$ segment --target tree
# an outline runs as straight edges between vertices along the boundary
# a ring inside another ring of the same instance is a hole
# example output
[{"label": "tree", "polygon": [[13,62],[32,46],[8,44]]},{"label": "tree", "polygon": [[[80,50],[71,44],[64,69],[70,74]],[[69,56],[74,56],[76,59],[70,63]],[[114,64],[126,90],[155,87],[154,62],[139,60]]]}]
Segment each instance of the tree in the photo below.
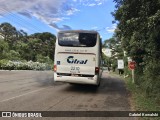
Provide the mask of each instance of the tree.
[{"label": "tree", "polygon": [[36,33],[32,35],[31,36],[35,38],[41,39],[43,42],[53,40],[57,39],[56,38],[56,36],[48,32],[45,32],[41,33]]},{"label": "tree", "polygon": [[53,62],[54,58],[54,54],[56,37],[54,34],[48,32],[40,33],[36,33],[32,35],[28,35],[25,31],[21,30],[18,31],[16,28],[9,23],[3,23],[1,24],[0,25],[0,35],[4,37],[4,40],[0,40],[0,51],[3,51],[1,52],[0,53],[0,61],[1,59],[12,60],[22,60],[31,61],[29,60],[36,61],[45,62],[45,61],[50,63]]},{"label": "tree", "polygon": [[54,60],[54,54],[55,46],[56,36],[48,32],[43,32],[45,33],[36,33],[30,36],[33,38],[36,38],[41,40],[41,46],[42,44],[41,48],[41,51],[44,56],[49,56],[50,59]]},{"label": "tree", "polygon": [[0,40],[0,52],[1,50],[0,55],[0,59],[5,59],[7,57],[6,54],[9,50],[9,46],[7,42],[3,40]]},{"label": "tree", "polygon": [[28,36],[28,34],[23,30],[19,30],[18,32],[17,30],[18,38],[18,39],[24,42],[27,42]]},{"label": "tree", "polygon": [[4,35],[4,40],[8,41],[8,42],[10,46],[10,48],[17,39],[17,33],[18,35],[16,28],[14,27],[9,23],[2,23],[0,26],[0,33]]},{"label": "tree", "polygon": [[155,68],[157,72],[158,71],[160,70],[159,58],[160,60],[160,6],[160,1],[158,0],[114,0],[116,3],[116,10],[112,13],[117,21],[118,21],[118,27],[117,36],[120,40],[121,38],[122,45],[128,56],[132,57],[132,59],[136,61],[137,65],[136,70],[137,74],[136,75],[136,84],[140,85],[145,89],[143,90],[149,91],[148,94],[156,95],[160,89],[160,79],[159,81],[160,75],[154,70]]},{"label": "tree", "polygon": [[20,58],[24,60],[28,60],[27,61],[31,60],[30,57],[30,52],[29,45],[26,43],[22,41],[18,41],[16,45],[14,47],[15,51],[19,53],[20,54]]},{"label": "tree", "polygon": [[115,34],[113,37],[104,41],[103,48],[111,49],[111,55],[112,53],[111,57],[105,57],[107,56],[103,55],[104,60],[108,67],[112,67],[113,72],[115,72],[116,69],[118,65],[117,64],[117,60],[119,59],[123,59],[124,55],[123,57],[123,50],[121,46],[121,43],[119,39],[118,40]]}]

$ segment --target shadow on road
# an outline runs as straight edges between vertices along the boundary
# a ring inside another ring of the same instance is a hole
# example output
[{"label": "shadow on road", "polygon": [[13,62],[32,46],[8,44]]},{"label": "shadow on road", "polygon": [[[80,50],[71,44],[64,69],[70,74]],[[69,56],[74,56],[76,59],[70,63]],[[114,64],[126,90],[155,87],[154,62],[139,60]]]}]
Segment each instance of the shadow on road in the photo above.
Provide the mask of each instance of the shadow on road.
[{"label": "shadow on road", "polygon": [[72,84],[66,84],[66,86],[64,86],[61,90],[61,92],[65,92],[66,94],[72,92],[72,93],[81,94],[85,94],[89,93],[97,95],[95,94],[104,94],[110,96],[116,96],[121,97],[121,99],[127,98],[129,96],[129,92],[126,89],[124,81],[119,79],[119,78],[111,76],[112,75],[107,75],[107,77],[102,77],[100,86],[98,87],[92,85],[88,85]]},{"label": "shadow on road", "polygon": [[86,93],[84,94],[89,93],[96,93],[98,91],[98,87],[93,85],[88,85],[74,84],[68,84],[68,87],[65,88],[64,91],[69,92],[76,92],[77,94],[80,93]]},{"label": "shadow on road", "polygon": [[101,85],[99,89],[101,92],[101,93],[110,94],[114,93],[119,94],[126,94],[127,91],[125,85],[124,81],[119,79],[119,78],[112,77],[108,76],[107,78],[102,78]]}]

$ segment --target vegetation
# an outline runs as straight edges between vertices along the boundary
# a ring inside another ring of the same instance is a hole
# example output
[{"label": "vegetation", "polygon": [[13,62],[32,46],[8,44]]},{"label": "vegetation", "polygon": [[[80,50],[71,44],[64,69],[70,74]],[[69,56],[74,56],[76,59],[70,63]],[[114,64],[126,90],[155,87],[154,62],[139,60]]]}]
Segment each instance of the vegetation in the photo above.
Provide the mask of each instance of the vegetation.
[{"label": "vegetation", "polygon": [[[113,22],[117,22],[117,28],[113,37],[110,39],[104,41],[103,47],[108,48],[112,50],[112,57],[103,57],[109,67],[111,65],[114,72],[117,67],[117,59],[123,59],[125,64],[124,74],[128,76],[126,79],[128,88],[133,94],[133,98],[135,102],[135,110],[145,110],[149,111],[150,110],[154,111],[159,110],[160,106],[160,49],[160,1],[158,0],[114,0],[116,4],[116,10],[112,13],[115,18]],[[135,77],[135,84],[132,83],[131,72],[128,68],[128,62],[127,57],[129,57],[136,62]],[[124,50],[126,55],[124,57]]]},{"label": "vegetation", "polygon": [[115,35],[116,39],[120,42],[124,51],[126,51],[127,56],[131,57],[136,63],[135,76],[135,82],[136,86],[141,89],[141,91],[145,93],[147,98],[154,98],[158,103],[160,100],[160,47],[160,1],[158,0],[114,0],[116,4],[116,10],[112,13],[115,18],[114,22],[118,21],[118,24]]},{"label": "vegetation", "polygon": [[[160,106],[157,106],[157,104],[154,98],[151,97],[146,99],[146,95],[144,90],[143,92],[140,87],[135,84],[132,83],[130,78],[126,78],[125,80],[129,91],[132,91],[132,97],[135,103],[134,106],[135,104],[134,108],[135,106],[136,110],[143,111],[158,111],[160,108]],[[140,91],[142,92],[139,92]]]},{"label": "vegetation", "polygon": [[[22,30],[19,31],[13,26],[9,23],[3,23],[1,24],[0,25],[0,52],[0,69],[4,68],[3,66],[5,62],[7,64],[5,65],[12,63],[25,61],[24,64],[28,63],[26,62],[28,61],[39,62],[38,64],[43,63],[52,64],[54,59],[54,50],[56,37],[52,34],[47,32],[41,33],[36,33],[31,35],[27,35],[27,33]],[[5,69],[17,69],[20,67],[10,67],[12,68],[5,67]],[[23,67],[25,68],[20,68],[23,69],[30,69],[32,68]],[[14,62],[7,63],[7,61],[12,61]],[[41,64],[42,68],[44,66]],[[33,66],[35,66],[34,64]]]},{"label": "vegetation", "polygon": [[110,57],[106,57],[108,56],[103,57],[105,62],[109,68],[110,66],[114,72],[115,71],[118,65],[117,64],[117,59],[122,59],[126,60],[125,56],[124,58],[124,53],[121,45],[121,41],[114,35],[112,38],[105,40],[103,44],[103,48],[107,48],[112,50],[111,51],[112,56]]}]

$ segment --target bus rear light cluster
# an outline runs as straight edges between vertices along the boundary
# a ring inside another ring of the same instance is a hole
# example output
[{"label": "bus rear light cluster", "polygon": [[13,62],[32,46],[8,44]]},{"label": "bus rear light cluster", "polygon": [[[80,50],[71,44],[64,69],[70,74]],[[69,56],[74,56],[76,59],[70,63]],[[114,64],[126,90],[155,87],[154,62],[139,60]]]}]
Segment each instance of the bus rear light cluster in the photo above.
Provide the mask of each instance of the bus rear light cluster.
[{"label": "bus rear light cluster", "polygon": [[57,70],[57,65],[56,66],[55,64],[53,69],[55,73]]},{"label": "bus rear light cluster", "polygon": [[95,67],[95,74],[98,74],[99,72],[99,67]]}]

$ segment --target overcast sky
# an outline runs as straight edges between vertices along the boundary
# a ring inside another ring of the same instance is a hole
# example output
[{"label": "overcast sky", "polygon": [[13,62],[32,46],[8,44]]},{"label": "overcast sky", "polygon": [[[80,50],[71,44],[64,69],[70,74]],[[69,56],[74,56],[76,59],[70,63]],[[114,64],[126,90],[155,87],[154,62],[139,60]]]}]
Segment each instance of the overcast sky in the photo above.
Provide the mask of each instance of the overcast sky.
[{"label": "overcast sky", "polygon": [[62,30],[73,30],[77,29],[92,30],[97,30],[100,34],[101,35],[103,40],[107,39],[111,37],[112,37],[115,27],[116,29],[116,24],[111,24],[114,19],[111,14],[114,10],[114,5],[113,0],[0,0],[0,23],[7,22],[8,22],[15,26],[15,27],[19,29],[17,30],[22,29],[28,33],[28,34],[32,34],[38,32],[50,32],[56,35],[57,31]]}]

